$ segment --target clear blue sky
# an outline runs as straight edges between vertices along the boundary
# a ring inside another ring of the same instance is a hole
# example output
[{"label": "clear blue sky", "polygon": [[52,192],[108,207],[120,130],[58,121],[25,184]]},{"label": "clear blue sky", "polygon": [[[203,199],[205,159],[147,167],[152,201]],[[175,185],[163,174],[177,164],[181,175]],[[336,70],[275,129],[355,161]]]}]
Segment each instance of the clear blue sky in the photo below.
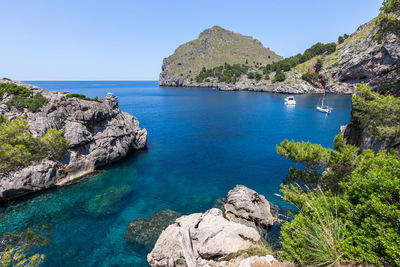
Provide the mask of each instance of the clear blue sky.
[{"label": "clear blue sky", "polygon": [[163,58],[170,55],[181,44],[196,38],[201,31],[214,25],[218,25],[235,32],[252,36],[277,53],[285,57],[302,52],[314,43],[336,41],[339,34],[352,33],[357,27],[378,15],[382,0],[273,0],[248,0],[244,1],[228,0],[204,0],[198,1],[168,0],[152,0],[148,1],[126,0],[2,0],[0,22],[0,77],[9,77],[16,80],[157,80],[160,71]]}]

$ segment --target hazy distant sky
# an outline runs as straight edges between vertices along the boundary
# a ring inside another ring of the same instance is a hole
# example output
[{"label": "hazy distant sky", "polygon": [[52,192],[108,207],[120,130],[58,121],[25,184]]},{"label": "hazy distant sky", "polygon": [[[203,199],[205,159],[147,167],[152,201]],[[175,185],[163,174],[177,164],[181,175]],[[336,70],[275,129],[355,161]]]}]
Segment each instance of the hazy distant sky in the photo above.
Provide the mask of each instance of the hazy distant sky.
[{"label": "hazy distant sky", "polygon": [[196,38],[206,28],[217,25],[238,33],[252,36],[277,53],[285,57],[297,54],[317,42],[329,42],[337,40],[338,35],[355,31],[357,27],[378,15],[382,0],[261,0],[257,1],[211,0],[184,1],[152,0],[142,1],[114,0],[0,0],[0,77],[7,77],[17,80],[157,80],[160,71],[163,58],[172,54],[179,45]]}]

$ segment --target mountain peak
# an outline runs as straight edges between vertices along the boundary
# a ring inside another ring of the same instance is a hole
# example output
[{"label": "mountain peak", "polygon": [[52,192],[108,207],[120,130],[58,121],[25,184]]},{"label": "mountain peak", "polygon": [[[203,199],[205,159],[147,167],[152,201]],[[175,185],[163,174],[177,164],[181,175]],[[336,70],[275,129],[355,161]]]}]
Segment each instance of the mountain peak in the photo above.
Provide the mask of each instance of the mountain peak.
[{"label": "mountain peak", "polygon": [[264,47],[261,42],[251,37],[230,31],[216,25],[201,32],[198,38],[182,45],[176,49],[174,54],[164,59],[162,70],[160,77],[160,84],[167,84],[161,81],[169,80],[173,81],[185,79],[187,80],[194,79],[196,75],[200,72],[203,67],[207,68],[211,68],[222,65],[225,63],[232,64],[246,64],[250,66],[263,65],[282,59],[281,57],[269,49]]}]

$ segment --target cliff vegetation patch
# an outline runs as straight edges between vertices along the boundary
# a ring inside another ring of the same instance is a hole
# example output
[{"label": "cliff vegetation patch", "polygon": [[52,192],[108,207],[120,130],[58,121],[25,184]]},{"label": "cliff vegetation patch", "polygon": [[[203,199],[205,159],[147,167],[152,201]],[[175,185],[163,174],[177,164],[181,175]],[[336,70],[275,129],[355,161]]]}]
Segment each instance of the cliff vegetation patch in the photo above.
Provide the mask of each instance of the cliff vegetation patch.
[{"label": "cliff vegetation patch", "polygon": [[372,88],[363,83],[357,86],[357,94],[353,98],[353,115],[360,123],[360,128],[366,130],[368,134],[381,140],[386,140],[400,137],[400,98],[390,95],[383,95],[372,91]]},{"label": "cliff vegetation patch", "polygon": [[95,101],[99,102],[99,101],[98,97],[93,98],[89,98],[82,94],[72,93],[74,94],[69,94],[65,96],[68,98],[76,98],[89,101]]},{"label": "cliff vegetation patch", "polygon": [[26,108],[27,108],[32,112],[37,112],[41,107],[45,105],[49,102],[47,98],[42,95],[43,94],[38,93],[34,95],[32,91],[25,87],[17,85],[13,83],[0,83],[0,101],[6,96],[13,96],[6,103],[8,107],[14,107],[20,110]]},{"label": "cliff vegetation patch", "polygon": [[63,137],[64,131],[51,128],[47,130],[47,131],[43,137],[34,137],[29,131],[29,127],[27,121],[22,117],[18,117],[12,121],[9,120],[7,116],[0,115],[0,172],[4,172],[19,168],[28,166],[34,162],[46,158],[54,160],[60,159],[65,153],[69,147],[68,141]]}]

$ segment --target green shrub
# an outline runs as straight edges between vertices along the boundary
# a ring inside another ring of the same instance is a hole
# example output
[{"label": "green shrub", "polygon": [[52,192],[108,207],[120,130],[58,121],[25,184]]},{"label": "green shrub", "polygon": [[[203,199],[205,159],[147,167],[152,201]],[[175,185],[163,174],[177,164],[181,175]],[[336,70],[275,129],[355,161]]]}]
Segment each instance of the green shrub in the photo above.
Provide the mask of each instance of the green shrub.
[{"label": "green shrub", "polygon": [[18,109],[28,108],[31,112],[37,112],[41,107],[45,105],[49,102],[48,99],[39,93],[38,93],[31,97],[27,97],[16,95],[15,95],[5,104],[10,107],[12,106]]},{"label": "green shrub", "polygon": [[236,64],[232,65],[225,63],[224,65],[212,68],[213,69],[207,69],[203,67],[200,73],[195,77],[195,81],[198,83],[205,81],[207,79],[213,78],[217,79],[218,82],[235,83],[236,83],[238,79],[242,74],[246,74],[248,70],[248,67],[244,65]]},{"label": "green shrub", "polygon": [[323,60],[319,58],[315,64],[315,70],[318,74],[319,73],[323,66]]},{"label": "green shrub", "polygon": [[48,99],[39,93],[33,95],[32,91],[25,87],[17,85],[13,83],[0,83],[0,100],[2,100],[5,93],[12,96],[10,100],[6,104],[10,107],[12,106],[18,109],[28,108],[32,112],[36,112],[44,105],[48,103]]},{"label": "green shrub", "polygon": [[390,33],[399,34],[400,32],[400,21],[398,18],[400,15],[400,0],[386,0],[384,2],[377,20],[376,23],[379,28],[376,37],[378,41],[382,41],[383,37],[387,34]]},{"label": "green shrub", "polygon": [[400,267],[400,161],[399,157],[382,151],[378,155],[363,162],[352,174],[350,179],[347,183],[343,183],[345,212],[343,217],[348,221],[348,228],[346,231],[346,239],[343,243],[342,250],[347,259],[355,259],[361,263],[373,263],[378,265],[382,265],[381,258]]},{"label": "green shrub", "polygon": [[372,88],[363,83],[357,85],[357,94],[353,96],[353,116],[357,119],[360,124],[361,129],[365,129],[370,135],[381,140],[388,140],[400,137],[400,99],[391,95],[385,96],[375,92],[372,92]]},{"label": "green shrub", "polygon": [[310,83],[314,84],[318,82],[319,80],[319,75],[315,72],[309,72],[305,73],[300,77],[304,80]]},{"label": "green shrub", "polygon": [[69,98],[78,98],[84,100],[91,101],[95,101],[99,102],[98,97],[93,98],[89,98],[82,94],[72,93],[74,94],[67,94],[66,97]]},{"label": "green shrub", "polygon": [[2,100],[6,92],[8,95],[12,95],[22,97],[28,97],[32,95],[32,91],[28,89],[25,87],[17,85],[13,83],[0,83],[0,100]]},{"label": "green shrub", "polygon": [[301,212],[298,213],[292,221],[284,223],[281,232],[282,247],[283,249],[281,254],[283,258],[302,265],[315,266],[334,266],[339,263],[343,254],[340,250],[340,244],[345,240],[346,222],[338,216],[338,209],[335,198],[330,195],[326,196],[320,189],[313,193],[307,194],[298,187],[293,186],[291,187],[283,187],[283,192],[290,190],[302,198],[302,202],[299,207]]},{"label": "green shrub", "polygon": [[286,78],[286,76],[282,70],[277,70],[275,75],[274,82],[283,82]]},{"label": "green shrub", "polygon": [[50,128],[47,131],[44,136],[40,138],[32,136],[30,133],[27,121],[21,117],[17,117],[14,121],[10,121],[6,116],[0,115],[0,172],[10,171],[16,168],[29,166],[32,162],[47,158],[56,160],[61,158],[69,147],[68,142],[63,136],[63,131]]}]

